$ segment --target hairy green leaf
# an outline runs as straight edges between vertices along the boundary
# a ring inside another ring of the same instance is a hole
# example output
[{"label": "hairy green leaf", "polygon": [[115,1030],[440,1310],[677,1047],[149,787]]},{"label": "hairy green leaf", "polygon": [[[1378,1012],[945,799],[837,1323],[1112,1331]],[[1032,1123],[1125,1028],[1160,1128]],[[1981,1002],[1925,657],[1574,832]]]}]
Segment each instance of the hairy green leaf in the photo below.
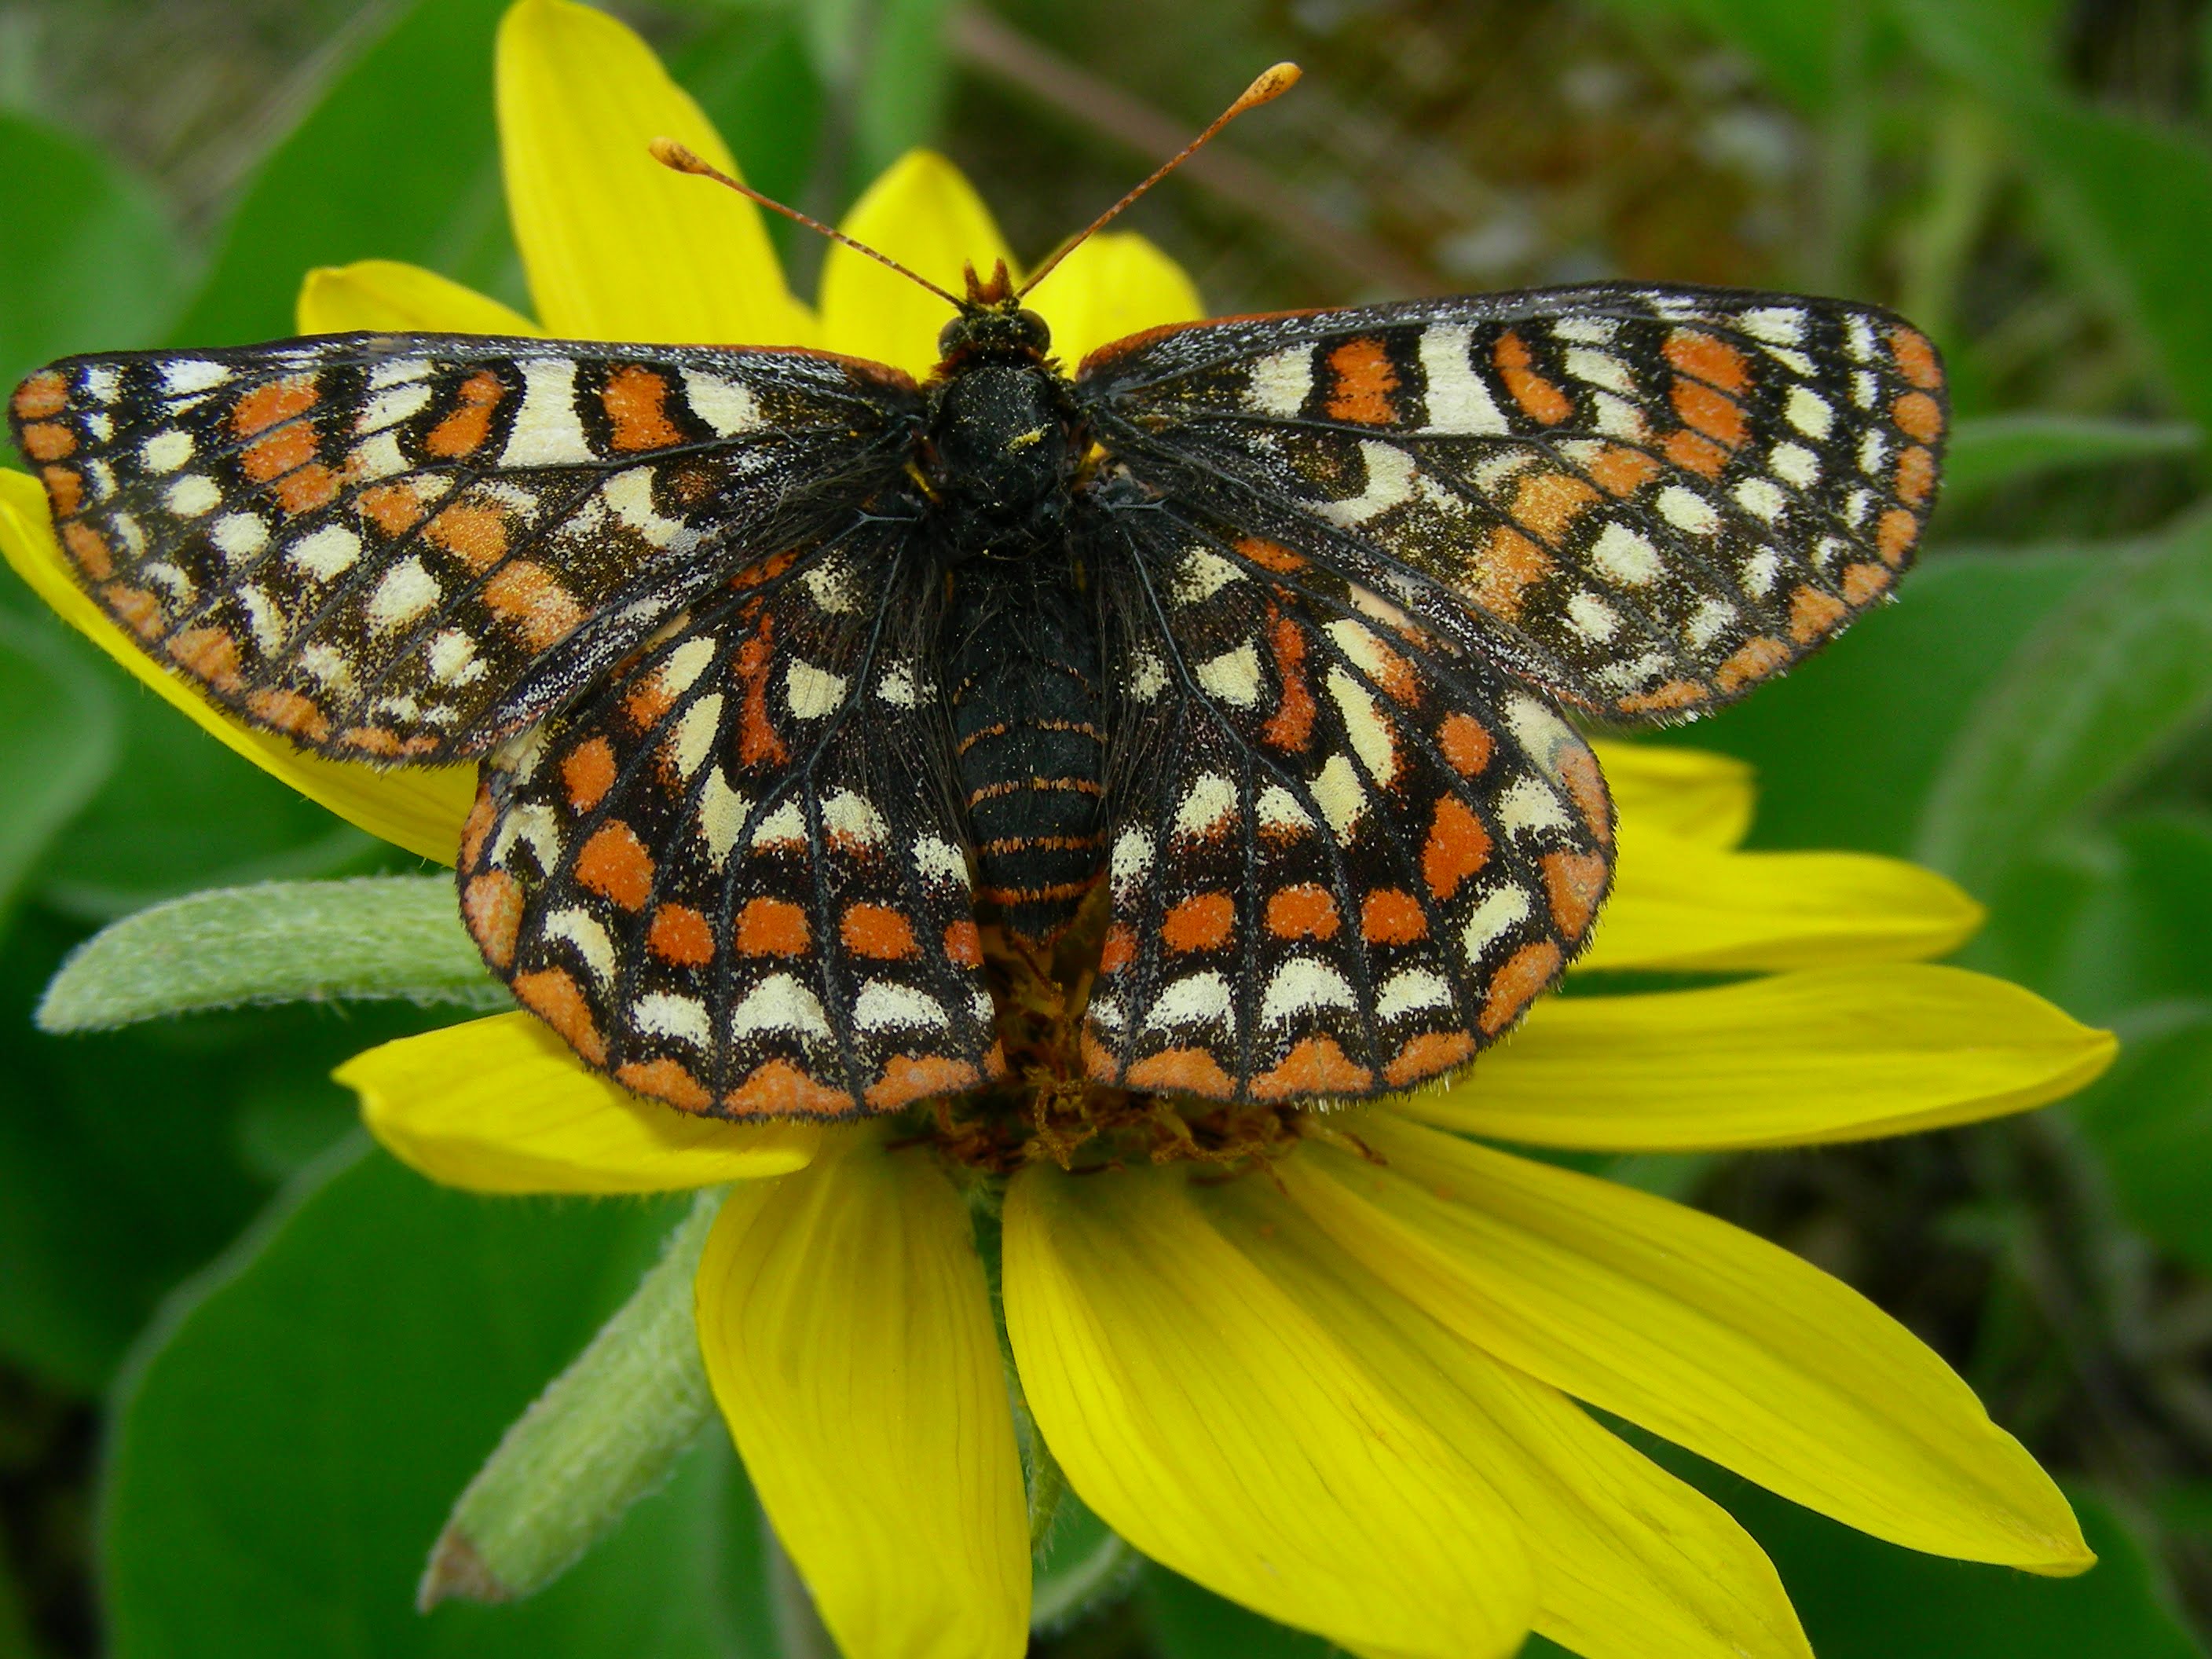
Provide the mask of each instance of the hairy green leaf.
[{"label": "hairy green leaf", "polygon": [[2186,456],[2197,453],[2203,442],[2201,431],[2187,423],[2161,423],[2062,415],[2019,414],[1960,421],[1948,440],[1943,465],[1943,496],[1947,502],[1973,497],[2037,472],[2092,467],[2117,462]]}]

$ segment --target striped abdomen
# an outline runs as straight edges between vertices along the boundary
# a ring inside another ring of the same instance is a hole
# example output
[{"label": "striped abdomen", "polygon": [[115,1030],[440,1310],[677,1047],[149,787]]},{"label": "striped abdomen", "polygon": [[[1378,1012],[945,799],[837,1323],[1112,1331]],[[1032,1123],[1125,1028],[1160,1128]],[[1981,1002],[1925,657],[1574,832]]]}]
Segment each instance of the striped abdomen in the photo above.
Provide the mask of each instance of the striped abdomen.
[{"label": "striped abdomen", "polygon": [[985,558],[962,564],[955,574],[943,641],[961,791],[976,854],[982,913],[1019,939],[1046,943],[1065,928],[1103,866],[1102,804],[1105,759],[1100,644],[1089,600],[1057,560],[1037,558],[1002,563]]}]

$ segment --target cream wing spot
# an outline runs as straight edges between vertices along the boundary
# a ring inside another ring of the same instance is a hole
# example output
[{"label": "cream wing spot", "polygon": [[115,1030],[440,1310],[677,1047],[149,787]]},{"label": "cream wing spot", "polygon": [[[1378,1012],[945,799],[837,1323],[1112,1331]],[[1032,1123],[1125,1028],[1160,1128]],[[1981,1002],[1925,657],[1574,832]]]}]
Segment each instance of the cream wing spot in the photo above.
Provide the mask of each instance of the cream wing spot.
[{"label": "cream wing spot", "polygon": [[635,1027],[645,1035],[680,1042],[703,1054],[711,1048],[711,1027],[705,1004],[697,998],[655,991],[639,997],[632,1005],[631,1019]]},{"label": "cream wing spot", "polygon": [[1352,986],[1337,969],[1311,957],[1291,957],[1274,971],[1263,994],[1259,1018],[1262,1025],[1280,1026],[1322,1008],[1356,1009],[1359,1002]]},{"label": "cream wing spot", "polygon": [[1248,406],[1260,413],[1283,418],[1295,417],[1310,392],[1313,382],[1312,348],[1299,344],[1269,355],[1253,363],[1247,383],[1246,399]]},{"label": "cream wing spot", "polygon": [[367,618],[374,632],[388,632],[418,618],[434,607],[441,597],[441,588],[419,556],[411,556],[388,570],[372,594],[367,608]]},{"label": "cream wing spot", "polygon": [[1471,328],[1465,325],[1434,325],[1424,331],[1419,344],[1419,357],[1425,387],[1426,431],[1443,435],[1503,434],[1511,430],[1486,380],[1473,368],[1470,360]]},{"label": "cream wing spot", "polygon": [[561,359],[532,359],[521,364],[525,393],[500,458],[503,467],[521,468],[585,465],[597,459],[586,437],[576,406],[574,365]]},{"label": "cream wing spot", "polygon": [[826,1041],[832,1033],[820,1000],[809,989],[789,974],[775,974],[762,981],[732,1009],[729,1019],[730,1034],[737,1041],[767,1032]]}]

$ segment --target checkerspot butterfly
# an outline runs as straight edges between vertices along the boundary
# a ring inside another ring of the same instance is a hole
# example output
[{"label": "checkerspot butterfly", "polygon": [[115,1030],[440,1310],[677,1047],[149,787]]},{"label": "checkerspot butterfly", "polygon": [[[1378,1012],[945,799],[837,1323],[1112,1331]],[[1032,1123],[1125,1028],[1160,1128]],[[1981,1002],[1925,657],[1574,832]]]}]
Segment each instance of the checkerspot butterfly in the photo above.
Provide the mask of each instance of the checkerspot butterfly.
[{"label": "checkerspot butterfly", "polygon": [[1934,349],[1897,316],[1846,301],[1620,283],[1178,325],[1112,343],[1065,374],[1003,271],[968,283],[929,379],[814,350],[617,345],[429,335],[326,337],[227,351],[76,356],[31,375],[12,397],[15,442],[42,470],[64,549],[104,611],[234,715],[326,756],[391,766],[477,760],[482,782],[458,860],[461,911],[489,967],[593,1068],[687,1110],[737,1116],[886,1112],[1003,1074],[978,923],[1036,946],[1060,936],[1088,898],[1108,911],[1079,1044],[1096,1082],[1236,1103],[1372,1096],[1450,1071],[1508,1029],[1583,944],[1609,884],[1614,827],[1600,768],[1570,717],[1644,723],[1709,709],[1799,659],[1893,586],[1931,508],[1946,405]]}]

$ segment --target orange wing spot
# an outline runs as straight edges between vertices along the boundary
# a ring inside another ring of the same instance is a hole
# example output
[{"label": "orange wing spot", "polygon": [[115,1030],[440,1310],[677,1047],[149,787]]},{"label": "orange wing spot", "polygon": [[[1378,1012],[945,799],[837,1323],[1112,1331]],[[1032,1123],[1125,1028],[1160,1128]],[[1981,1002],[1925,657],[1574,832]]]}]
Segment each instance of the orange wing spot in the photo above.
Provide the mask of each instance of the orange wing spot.
[{"label": "orange wing spot", "polygon": [[573,977],[564,969],[552,968],[517,975],[510,985],[519,1001],[539,1017],[592,1065],[604,1067],[606,1057],[605,1045],[589,1005]]},{"label": "orange wing spot", "polygon": [[422,442],[427,453],[441,459],[455,459],[472,453],[486,441],[494,410],[507,391],[500,378],[487,369],[471,375],[459,389],[459,404],[427,434]]},{"label": "orange wing spot", "polygon": [[683,435],[667,417],[665,404],[670,387],[665,376],[641,366],[626,365],[612,372],[602,393],[602,403],[611,425],[611,444],[617,450],[631,451],[672,447],[682,442]]},{"label": "orange wing spot", "polygon": [[1287,574],[1304,568],[1308,562],[1300,555],[1279,543],[1258,538],[1245,538],[1234,544],[1234,550],[1247,560],[1271,571]]},{"label": "orange wing spot", "polygon": [[1220,1098],[1231,1097],[1236,1092],[1235,1085],[1208,1051],[1196,1047],[1168,1050],[1147,1057],[1129,1066],[1123,1080],[1132,1089],[1177,1092]]},{"label": "orange wing spot", "polygon": [[1685,428],[1670,434],[1662,446],[1668,462],[1679,468],[1708,478],[1717,477],[1728,465],[1729,451],[1698,434]]},{"label": "orange wing spot", "polygon": [[544,649],[569,634],[583,619],[584,611],[567,588],[546,568],[527,560],[516,560],[502,567],[487,580],[482,591],[484,601],[494,610],[508,618],[532,649]]},{"label": "orange wing spot", "polygon": [[1371,665],[1362,664],[1378,687],[1401,707],[1410,709],[1419,707],[1423,690],[1422,681],[1409,662],[1376,636],[1371,639],[1368,647],[1373,659]]},{"label": "orange wing spot", "polygon": [[1382,341],[1376,337],[1361,337],[1345,342],[1329,354],[1328,362],[1335,378],[1326,411],[1332,419],[1368,424],[1386,424],[1396,419],[1396,409],[1391,396],[1401,382]]},{"label": "orange wing spot", "polygon": [[162,610],[158,598],[149,590],[119,582],[111,582],[101,589],[101,596],[112,613],[143,639],[150,640],[161,631],[163,625]]},{"label": "orange wing spot", "polygon": [[1715,670],[1714,681],[1723,693],[1732,692],[1746,684],[1763,678],[1790,661],[1792,653],[1787,644],[1772,635],[1761,635],[1748,641]]},{"label": "orange wing spot", "polygon": [[1521,947],[1493,975],[1477,1024],[1486,1035],[1495,1036],[1513,1022],[1528,1004],[1553,981],[1561,969],[1562,953],[1558,945],[1546,940]]},{"label": "orange wing spot", "polygon": [[881,960],[902,960],[916,955],[917,947],[911,925],[904,915],[893,908],[857,902],[846,907],[840,922],[840,935],[847,948],[860,956]]},{"label": "orange wing spot", "polygon": [[1489,730],[1472,716],[1457,711],[1447,716],[1438,732],[1438,743],[1447,760],[1462,775],[1472,776],[1480,774],[1491,761],[1495,742]]},{"label": "orange wing spot", "polygon": [[459,862],[464,868],[475,867],[481,860],[485,842],[496,813],[489,787],[481,781],[471,808],[463,828]]},{"label": "orange wing spot", "polygon": [[1844,599],[1853,606],[1863,605],[1887,589],[1894,580],[1893,571],[1883,565],[1869,562],[1855,563],[1846,567],[1843,574],[1841,585]]},{"label": "orange wing spot", "polygon": [[62,527],[62,541],[77,565],[91,580],[105,581],[113,574],[112,552],[103,537],[88,526],[79,523],[72,523]]},{"label": "orange wing spot", "polygon": [[980,931],[973,921],[960,921],[947,925],[943,933],[943,947],[946,958],[955,964],[969,967],[981,967],[982,961]]},{"label": "orange wing spot", "polygon": [[1840,599],[1808,585],[1797,587],[1792,598],[1790,617],[1790,635],[1800,645],[1808,645],[1828,634],[1848,614],[1850,607]]},{"label": "orange wing spot", "polygon": [[1135,937],[1133,930],[1125,923],[1116,922],[1109,927],[1103,942],[1099,966],[1100,974],[1115,972],[1127,965],[1135,957]]},{"label": "orange wing spot", "polygon": [[1624,714],[1659,713],[1691,706],[1705,699],[1710,694],[1706,688],[1691,681],[1678,678],[1665,682],[1650,691],[1622,697],[1616,700],[1615,707]]},{"label": "orange wing spot", "polygon": [[318,461],[299,468],[281,479],[275,489],[278,501],[289,515],[295,516],[323,507],[335,499],[342,488],[339,474]]},{"label": "orange wing spot", "polygon": [[1729,343],[1712,334],[1680,327],[1669,334],[1663,349],[1666,360],[1678,373],[1702,380],[1726,392],[1741,392],[1749,386],[1751,378],[1745,356]]},{"label": "orange wing spot", "polygon": [[12,399],[12,410],[17,418],[26,422],[46,418],[60,413],[67,404],[68,383],[60,373],[47,369],[27,377],[17,386]]},{"label": "orange wing spot", "polygon": [[1585,747],[1577,747],[1557,757],[1556,763],[1560,778],[1592,836],[1601,845],[1608,848],[1613,844],[1613,823],[1609,794],[1595,754]]},{"label": "orange wing spot", "polygon": [[317,458],[318,439],[312,425],[301,424],[288,427],[259,439],[246,447],[240,453],[240,465],[248,476],[258,482],[270,482],[303,465]]},{"label": "orange wing spot", "polygon": [[1550,574],[1554,566],[1550,554],[1537,543],[1512,526],[1500,525],[1491,529],[1486,543],[1470,562],[1467,578],[1469,597],[1476,605],[1508,622],[1517,617],[1523,591]]},{"label": "orange wing spot", "polygon": [[47,422],[26,425],[21,428],[21,443],[25,453],[35,461],[46,462],[59,460],[74,453],[77,447],[76,436],[69,426],[61,423]]},{"label": "orange wing spot", "polygon": [[47,489],[54,514],[58,518],[66,518],[77,513],[82,505],[82,478],[81,474],[70,468],[50,465],[42,469],[41,476]]},{"label": "orange wing spot", "polygon": [[1904,508],[1891,508],[1884,514],[1878,528],[1877,550],[1881,559],[1889,566],[1897,567],[1914,544],[1919,532],[1919,522],[1913,514]]},{"label": "orange wing spot", "polygon": [[299,375],[254,388],[239,398],[230,416],[234,433],[241,439],[251,437],[283,422],[293,419],[314,408],[320,396],[312,379]]},{"label": "orange wing spot", "polygon": [[1617,497],[1626,497],[1664,471],[1659,459],[1646,451],[1617,445],[1607,445],[1585,464],[1590,477],[1607,492]]},{"label": "orange wing spot", "polygon": [[360,510],[385,537],[396,538],[408,533],[423,517],[423,506],[415,489],[405,483],[375,485],[362,491],[356,501]]},{"label": "orange wing spot", "polygon": [[1553,921],[1560,933],[1570,939],[1579,939],[1588,927],[1605,890],[1609,866],[1597,854],[1560,850],[1546,854],[1541,860]]},{"label": "orange wing spot", "polygon": [[184,630],[166,642],[167,653],[181,667],[226,692],[236,693],[240,688],[237,641],[228,629],[204,625]]},{"label": "orange wing spot", "polygon": [[1480,871],[1486,865],[1492,848],[1491,836],[1477,816],[1456,797],[1447,795],[1437,802],[1422,859],[1423,877],[1432,896],[1448,900],[1466,878]]},{"label": "orange wing spot", "polygon": [[739,1118],[842,1116],[850,1115],[859,1105],[851,1094],[818,1083],[790,1061],[780,1058],[763,1063],[740,1085],[723,1097],[722,1105],[726,1115]]},{"label": "orange wing spot", "polygon": [[461,909],[469,931],[490,966],[503,970],[511,966],[523,912],[523,894],[519,883],[506,872],[494,871],[471,877],[463,890]]},{"label": "orange wing spot", "polygon": [[735,947],[739,953],[749,956],[803,956],[810,950],[811,931],[806,912],[795,902],[758,896],[748,902],[737,918]]},{"label": "orange wing spot", "polygon": [[1334,1039],[1318,1033],[1298,1042],[1274,1068],[1251,1079],[1250,1091],[1256,1098],[1271,1099],[1364,1093],[1373,1086],[1373,1071],[1350,1060]]},{"label": "orange wing spot", "polygon": [[788,758],[787,752],[768,714],[768,690],[773,656],[771,637],[772,618],[763,617],[758,632],[744,642],[736,654],[732,671],[744,694],[739,727],[739,760],[744,767],[783,764]]},{"label": "orange wing spot", "polygon": [[569,805],[577,813],[587,812],[600,804],[617,777],[617,764],[611,744],[603,737],[594,737],[572,749],[561,761],[562,775]]},{"label": "orange wing spot", "polygon": [[1279,889],[1268,898],[1265,923],[1269,933],[1279,939],[1312,938],[1324,939],[1333,937],[1342,925],[1334,896],[1325,889],[1308,883]]},{"label": "orange wing spot", "polygon": [[1302,751],[1310,741],[1318,707],[1303,668],[1308,646],[1303,631],[1292,619],[1279,615],[1271,623],[1269,635],[1271,652],[1282,690],[1275,710],[1261,731],[1261,740],[1280,751]]},{"label": "orange wing spot", "polygon": [[1598,490],[1582,478],[1564,471],[1540,471],[1525,475],[1517,488],[1512,510],[1522,528],[1544,542],[1556,545],[1565,538],[1577,516],[1601,496]]},{"label": "orange wing spot", "polygon": [[1932,442],[1943,429],[1943,418],[1941,406],[1934,398],[1923,392],[1911,392],[1901,395],[1893,403],[1891,412],[1893,420],[1906,434],[1922,443]]},{"label": "orange wing spot", "polygon": [[796,556],[794,550],[786,550],[739,571],[731,578],[728,586],[733,591],[759,586],[781,575],[788,568]]},{"label": "orange wing spot", "polygon": [[1678,377],[1673,383],[1669,399],[1685,426],[1731,450],[1741,446],[1748,434],[1747,418],[1742,407],[1725,394],[1698,380]]},{"label": "orange wing spot", "polygon": [[394,757],[401,752],[403,745],[396,732],[388,727],[376,726],[355,726],[345,729],[338,734],[337,744],[382,757]]},{"label": "orange wing spot", "polygon": [[1493,360],[1509,392],[1525,413],[1545,425],[1553,425],[1566,418],[1572,411],[1572,402],[1554,385],[1533,369],[1531,353],[1517,333],[1510,330],[1501,334],[1493,348]]},{"label": "orange wing spot", "polygon": [[1899,499],[1909,505],[1917,507],[1925,502],[1934,489],[1936,473],[1936,458],[1929,448],[1917,445],[1905,449],[1899,458],[1895,471],[1895,493]]},{"label": "orange wing spot", "polygon": [[575,878],[584,886],[629,910],[639,909],[648,898],[655,865],[637,836],[623,820],[609,821],[590,836],[579,853],[574,867]]},{"label": "orange wing spot", "polygon": [[423,532],[434,543],[461,560],[473,572],[483,574],[506,556],[509,544],[505,517],[495,508],[458,503],[446,507],[429,520]]},{"label": "orange wing spot", "polygon": [[662,960],[678,966],[702,966],[713,961],[715,953],[712,929],[707,917],[698,909],[681,904],[664,903],[656,908],[648,930],[647,949]]},{"label": "orange wing spot", "polygon": [[1423,1033],[1409,1039],[1383,1070],[1386,1082],[1395,1086],[1401,1086],[1440,1074],[1471,1058],[1477,1049],[1474,1037],[1465,1031]]},{"label": "orange wing spot", "polygon": [[1905,377],[1915,386],[1925,391],[1933,391],[1942,386],[1943,375],[1940,362],[1931,342],[1916,331],[1900,325],[1888,331],[1888,343],[1893,360]]},{"label": "orange wing spot", "polygon": [[896,1054],[888,1060],[880,1077],[866,1092],[866,1105],[876,1111],[892,1111],[924,1098],[951,1094],[977,1087],[983,1078],[974,1063],[937,1055],[914,1057]]},{"label": "orange wing spot", "polygon": [[1371,890],[1363,901],[1361,923],[1363,938],[1371,944],[1405,944],[1418,941],[1427,935],[1427,916],[1416,898],[1401,889],[1386,888]]},{"label": "orange wing spot", "polygon": [[714,1103],[711,1094],[689,1069],[672,1059],[664,1057],[647,1061],[627,1061],[616,1069],[616,1079],[632,1091],[662,1101],[689,1113],[706,1114]]},{"label": "orange wing spot", "polygon": [[1197,895],[1183,900],[1169,909],[1162,922],[1162,938],[1170,949],[1182,953],[1217,948],[1228,941],[1235,928],[1236,915],[1234,901],[1225,891]]}]

